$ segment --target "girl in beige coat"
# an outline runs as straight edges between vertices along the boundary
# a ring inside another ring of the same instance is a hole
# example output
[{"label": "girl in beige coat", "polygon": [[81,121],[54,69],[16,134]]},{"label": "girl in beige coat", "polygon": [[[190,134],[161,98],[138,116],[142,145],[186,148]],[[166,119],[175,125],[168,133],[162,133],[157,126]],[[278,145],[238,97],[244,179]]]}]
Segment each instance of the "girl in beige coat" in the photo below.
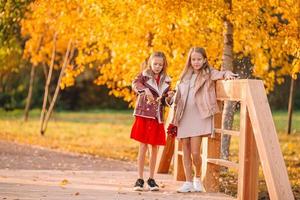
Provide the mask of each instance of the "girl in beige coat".
[{"label": "girl in beige coat", "polygon": [[[214,69],[209,66],[206,53],[203,48],[195,47],[190,49],[185,67],[176,86],[176,93],[174,97],[174,102],[172,106],[173,108],[171,114],[171,125],[177,127],[177,138],[182,141],[183,153],[183,162],[186,181],[178,190],[178,192],[191,192],[195,191],[199,192],[204,190],[200,179],[201,172],[200,171],[201,167],[200,144],[201,146],[202,137],[210,136],[213,132],[213,115],[219,111],[216,99],[215,88],[215,81],[222,79],[233,79],[238,75],[233,73],[230,71],[219,71]],[[195,175],[193,180],[192,173],[192,163],[195,168]]]}]

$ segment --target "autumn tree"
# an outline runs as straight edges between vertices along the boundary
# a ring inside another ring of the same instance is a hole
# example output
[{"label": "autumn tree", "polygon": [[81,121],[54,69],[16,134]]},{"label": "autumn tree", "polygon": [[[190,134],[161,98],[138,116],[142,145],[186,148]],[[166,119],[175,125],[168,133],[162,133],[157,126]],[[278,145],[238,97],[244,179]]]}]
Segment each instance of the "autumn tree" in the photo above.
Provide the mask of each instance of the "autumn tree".
[{"label": "autumn tree", "polygon": [[[72,86],[75,82],[75,78],[88,67],[96,68],[99,72],[99,77],[95,80],[95,84],[104,85],[111,89],[111,94],[130,102],[135,98],[130,88],[133,77],[140,71],[140,65],[151,52],[155,50],[165,51],[170,66],[168,70],[175,83],[184,65],[189,48],[193,46],[202,46],[207,50],[210,64],[220,70],[222,63],[222,56],[224,52],[224,15],[231,22],[234,29],[232,37],[234,42],[233,51],[233,59],[245,56],[250,57],[253,65],[254,65],[252,75],[263,80],[268,91],[272,90],[276,82],[280,83],[287,74],[296,74],[300,71],[296,66],[291,69],[288,58],[290,54],[295,55],[298,45],[295,37],[288,36],[286,29],[293,29],[292,23],[295,18],[288,10],[289,6],[276,5],[271,1],[266,2],[256,1],[233,1],[230,10],[225,0],[203,1],[127,1],[101,1],[91,0],[82,2],[78,0],[62,2],[56,0],[49,2],[38,0],[31,5],[32,11],[23,22],[23,34],[31,37],[25,45],[25,56],[29,57],[32,63],[42,62],[50,67],[53,44],[53,35],[57,33],[55,65],[54,69],[61,68],[69,39],[73,40],[74,56],[73,62],[66,67],[60,87]],[[39,53],[34,53],[41,35],[43,36],[43,43]],[[293,46],[292,50],[282,51],[283,47]],[[280,23],[286,19],[290,23]]]},{"label": "autumn tree", "polygon": [[1,1],[0,6],[0,93],[4,94],[11,92],[12,88],[8,86],[11,77],[14,73],[18,73],[20,69],[26,65],[26,62],[22,60],[22,47],[25,39],[27,38],[22,38],[20,31],[21,28],[19,23],[23,17],[31,0],[9,0],[5,1]]}]

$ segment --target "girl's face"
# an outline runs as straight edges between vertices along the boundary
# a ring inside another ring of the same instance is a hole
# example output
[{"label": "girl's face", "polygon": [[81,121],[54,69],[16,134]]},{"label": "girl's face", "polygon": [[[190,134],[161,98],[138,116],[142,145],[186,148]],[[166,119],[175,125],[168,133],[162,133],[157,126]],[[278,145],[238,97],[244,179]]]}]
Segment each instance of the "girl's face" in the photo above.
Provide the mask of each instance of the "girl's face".
[{"label": "girl's face", "polygon": [[191,64],[194,70],[200,70],[206,61],[206,60],[201,53],[196,52],[192,52],[191,57]]},{"label": "girl's face", "polygon": [[151,62],[150,66],[151,64],[151,69],[153,72],[153,73],[157,75],[158,74],[162,71],[164,64],[164,59],[162,57],[158,57],[156,56],[152,58]]}]

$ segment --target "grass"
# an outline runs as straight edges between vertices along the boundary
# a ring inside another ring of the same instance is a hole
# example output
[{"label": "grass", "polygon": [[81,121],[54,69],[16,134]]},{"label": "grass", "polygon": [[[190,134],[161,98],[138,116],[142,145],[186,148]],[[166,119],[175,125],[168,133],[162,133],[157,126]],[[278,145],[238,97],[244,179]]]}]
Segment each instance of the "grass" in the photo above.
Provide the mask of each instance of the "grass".
[{"label": "grass", "polygon": [[30,113],[30,120],[25,124],[22,119],[23,115],[22,111],[18,111],[8,112],[0,111],[0,139],[15,141],[23,143],[45,146],[50,148],[59,149],[66,151],[76,152],[89,154],[124,160],[132,160],[136,158],[137,143],[129,139],[130,128],[133,118],[130,111],[121,111],[119,112],[107,110],[88,112],[59,112],[54,114],[48,126],[45,136],[41,136],[39,133],[39,116],[40,112],[35,110]]},{"label": "grass", "polygon": [[[82,153],[123,160],[135,160],[137,156],[138,143],[129,138],[132,123],[134,118],[131,111],[98,110],[92,111],[70,112],[55,112],[49,124],[45,136],[39,135],[39,120],[40,110],[33,110],[30,114],[29,122],[23,123],[23,111],[19,110],[8,112],[0,110],[0,139],[41,146],[66,151]],[[273,112],[273,117],[278,134],[281,147],[294,193],[296,198],[300,198],[300,149],[298,145],[300,142],[300,111],[294,112],[293,118],[292,135],[286,135],[287,113],[282,111]],[[236,187],[237,175],[233,170],[221,175],[222,183],[221,188],[223,192],[230,194],[236,194]],[[238,142],[237,138],[232,138],[230,156],[230,160],[238,161]],[[262,171],[260,169],[260,191],[266,191],[266,186],[263,177]],[[239,116],[235,116],[234,126],[236,130],[239,122]]]}]

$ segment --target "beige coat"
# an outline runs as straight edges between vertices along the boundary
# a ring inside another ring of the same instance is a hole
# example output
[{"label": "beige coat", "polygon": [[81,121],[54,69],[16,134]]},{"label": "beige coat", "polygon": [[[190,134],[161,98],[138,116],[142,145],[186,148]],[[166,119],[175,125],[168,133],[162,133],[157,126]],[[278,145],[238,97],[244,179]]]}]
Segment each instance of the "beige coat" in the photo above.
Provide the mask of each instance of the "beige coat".
[{"label": "beige coat", "polygon": [[[219,112],[219,108],[217,104],[215,88],[215,81],[217,80],[224,79],[226,73],[232,73],[229,71],[220,71],[210,68],[210,73],[203,75],[199,74],[196,79],[195,86],[195,96],[194,96],[197,107],[203,119],[213,115]],[[176,92],[172,106],[170,110],[169,116],[167,121],[177,126],[183,114],[189,90],[190,79],[192,75],[192,71],[190,71],[181,82],[178,82],[176,86]]]}]

